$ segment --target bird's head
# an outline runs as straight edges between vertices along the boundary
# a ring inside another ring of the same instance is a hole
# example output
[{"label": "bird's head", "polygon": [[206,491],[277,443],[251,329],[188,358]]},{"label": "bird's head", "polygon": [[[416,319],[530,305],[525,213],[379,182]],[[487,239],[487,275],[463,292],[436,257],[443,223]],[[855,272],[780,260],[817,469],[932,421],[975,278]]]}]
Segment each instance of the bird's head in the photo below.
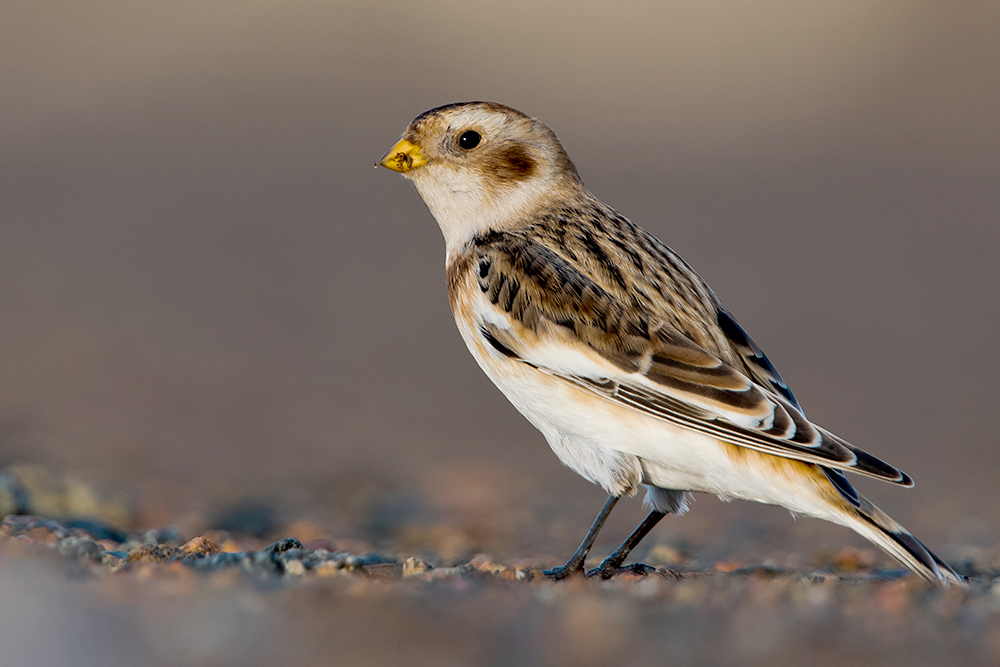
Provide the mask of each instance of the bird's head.
[{"label": "bird's head", "polygon": [[420,195],[441,227],[449,250],[486,231],[507,228],[525,223],[532,213],[561,196],[577,196],[584,190],[576,170],[556,136],[546,125],[510,107],[490,102],[470,102],[443,106],[423,113],[411,122],[400,141],[387,152],[377,164],[401,173],[413,181]]}]

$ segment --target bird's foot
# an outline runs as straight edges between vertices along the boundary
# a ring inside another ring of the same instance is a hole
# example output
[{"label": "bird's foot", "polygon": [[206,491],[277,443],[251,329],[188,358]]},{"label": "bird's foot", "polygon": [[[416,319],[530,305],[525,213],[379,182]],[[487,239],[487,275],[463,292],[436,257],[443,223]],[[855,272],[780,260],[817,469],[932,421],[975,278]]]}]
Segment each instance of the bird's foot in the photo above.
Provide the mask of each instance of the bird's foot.
[{"label": "bird's foot", "polygon": [[625,566],[613,562],[609,563],[606,559],[601,565],[586,572],[586,577],[591,578],[598,577],[603,580],[607,580],[619,574],[629,574],[643,576],[656,573],[657,569],[651,566],[641,563],[637,563]]},{"label": "bird's foot", "polygon": [[579,562],[571,560],[564,565],[543,571],[542,574],[554,581],[560,581],[575,575],[584,573],[583,562]]}]

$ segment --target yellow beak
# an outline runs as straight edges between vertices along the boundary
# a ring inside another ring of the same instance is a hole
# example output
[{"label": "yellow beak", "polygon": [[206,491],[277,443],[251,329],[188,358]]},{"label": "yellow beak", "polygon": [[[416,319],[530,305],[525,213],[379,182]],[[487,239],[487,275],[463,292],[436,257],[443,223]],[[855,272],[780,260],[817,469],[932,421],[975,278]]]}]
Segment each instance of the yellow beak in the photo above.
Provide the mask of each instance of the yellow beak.
[{"label": "yellow beak", "polygon": [[379,161],[376,166],[380,165],[386,168],[400,173],[404,173],[410,170],[424,165],[427,161],[422,154],[420,147],[410,142],[405,139],[401,139],[398,143],[393,146]]}]

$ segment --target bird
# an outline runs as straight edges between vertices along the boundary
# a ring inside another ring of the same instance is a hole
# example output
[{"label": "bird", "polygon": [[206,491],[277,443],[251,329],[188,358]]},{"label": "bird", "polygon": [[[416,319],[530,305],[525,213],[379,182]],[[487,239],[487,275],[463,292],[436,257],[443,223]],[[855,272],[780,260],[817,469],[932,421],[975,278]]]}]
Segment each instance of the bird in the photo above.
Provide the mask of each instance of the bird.
[{"label": "bird", "polygon": [[[624,564],[630,552],[665,515],[685,513],[693,492],[776,505],[853,529],[930,584],[964,586],[964,578],[854,488],[844,473],[854,473],[905,487],[914,485],[909,475],[810,421],[781,375],[703,279],[676,253],[650,233],[592,195],[554,132],[541,121],[501,103],[477,101],[443,105],[418,115],[376,164],[410,179],[444,235],[448,297],[460,335],[479,366],[521,414],[539,430],[562,464],[606,490],[608,497],[578,549],[565,564],[543,572],[554,581],[581,574],[606,580],[622,572],[646,573],[649,567]],[[644,489],[648,515],[620,546],[597,567],[587,571],[585,559],[618,499]]]}]

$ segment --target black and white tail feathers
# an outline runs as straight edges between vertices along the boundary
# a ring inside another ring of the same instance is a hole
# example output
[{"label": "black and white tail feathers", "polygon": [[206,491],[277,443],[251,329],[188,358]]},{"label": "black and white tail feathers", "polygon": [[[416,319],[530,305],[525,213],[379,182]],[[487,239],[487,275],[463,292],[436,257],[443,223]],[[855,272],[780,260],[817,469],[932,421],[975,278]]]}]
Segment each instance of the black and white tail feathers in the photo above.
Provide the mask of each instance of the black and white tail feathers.
[{"label": "black and white tail feathers", "polygon": [[848,526],[890,554],[914,573],[930,583],[947,586],[954,585],[963,587],[967,585],[963,577],[959,575],[946,563],[928,549],[902,526],[864,497],[858,494],[859,503],[845,510],[853,520],[849,520]]}]

